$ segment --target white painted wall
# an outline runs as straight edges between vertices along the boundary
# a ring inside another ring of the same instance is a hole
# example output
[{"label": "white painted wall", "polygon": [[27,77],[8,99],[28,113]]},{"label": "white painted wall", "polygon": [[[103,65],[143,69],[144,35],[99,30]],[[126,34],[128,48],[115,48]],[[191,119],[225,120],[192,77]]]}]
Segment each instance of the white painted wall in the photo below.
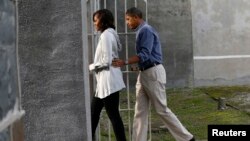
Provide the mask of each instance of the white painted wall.
[{"label": "white painted wall", "polygon": [[250,1],[246,0],[191,0],[192,17],[192,21],[194,64],[194,76],[195,86],[222,85],[239,85],[250,84],[250,24]]}]

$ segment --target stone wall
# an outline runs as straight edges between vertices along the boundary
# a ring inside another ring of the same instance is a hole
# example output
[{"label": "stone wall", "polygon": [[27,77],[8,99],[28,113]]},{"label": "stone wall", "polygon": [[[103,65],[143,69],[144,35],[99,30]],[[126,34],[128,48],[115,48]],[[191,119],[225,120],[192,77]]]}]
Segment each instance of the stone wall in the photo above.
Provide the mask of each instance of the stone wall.
[{"label": "stone wall", "polygon": [[86,45],[83,41],[84,36],[82,27],[87,19],[82,19],[86,13],[86,8],[82,9],[86,5],[85,0],[25,0],[19,2],[19,46],[20,66],[23,106],[26,111],[24,120],[25,128],[25,141],[81,141],[90,140],[90,112],[88,86],[86,85],[88,81],[88,73],[86,73],[86,65],[84,57]]}]

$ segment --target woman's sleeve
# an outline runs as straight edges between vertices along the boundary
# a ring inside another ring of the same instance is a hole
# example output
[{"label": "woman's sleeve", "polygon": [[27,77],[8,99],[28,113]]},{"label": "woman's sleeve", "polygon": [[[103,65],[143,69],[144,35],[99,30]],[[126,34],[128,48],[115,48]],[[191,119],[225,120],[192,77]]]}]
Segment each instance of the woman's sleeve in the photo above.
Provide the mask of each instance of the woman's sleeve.
[{"label": "woman's sleeve", "polygon": [[113,35],[109,33],[103,33],[101,44],[102,48],[102,62],[104,66],[110,66],[112,62],[112,37]]}]

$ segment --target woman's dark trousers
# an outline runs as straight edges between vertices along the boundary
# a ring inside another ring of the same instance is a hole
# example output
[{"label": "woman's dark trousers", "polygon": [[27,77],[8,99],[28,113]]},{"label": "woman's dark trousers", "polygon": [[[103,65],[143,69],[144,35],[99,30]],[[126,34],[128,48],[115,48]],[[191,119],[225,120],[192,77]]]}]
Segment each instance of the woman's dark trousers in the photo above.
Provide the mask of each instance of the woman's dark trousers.
[{"label": "woman's dark trousers", "polygon": [[117,141],[126,141],[126,139],[124,127],[119,111],[119,92],[116,92],[102,99],[95,97],[93,97],[91,105],[91,110],[92,128],[92,137],[95,138],[95,132],[100,118],[100,114],[104,106],[110,120],[112,124],[113,128]]}]

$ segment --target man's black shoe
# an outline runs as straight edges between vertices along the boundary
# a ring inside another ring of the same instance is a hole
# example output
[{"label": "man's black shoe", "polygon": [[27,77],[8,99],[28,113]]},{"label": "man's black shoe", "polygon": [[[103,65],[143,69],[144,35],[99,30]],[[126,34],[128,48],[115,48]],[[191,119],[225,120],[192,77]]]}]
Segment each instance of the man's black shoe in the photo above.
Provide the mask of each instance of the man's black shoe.
[{"label": "man's black shoe", "polygon": [[195,140],[194,136],[191,140],[188,141],[195,141]]}]

